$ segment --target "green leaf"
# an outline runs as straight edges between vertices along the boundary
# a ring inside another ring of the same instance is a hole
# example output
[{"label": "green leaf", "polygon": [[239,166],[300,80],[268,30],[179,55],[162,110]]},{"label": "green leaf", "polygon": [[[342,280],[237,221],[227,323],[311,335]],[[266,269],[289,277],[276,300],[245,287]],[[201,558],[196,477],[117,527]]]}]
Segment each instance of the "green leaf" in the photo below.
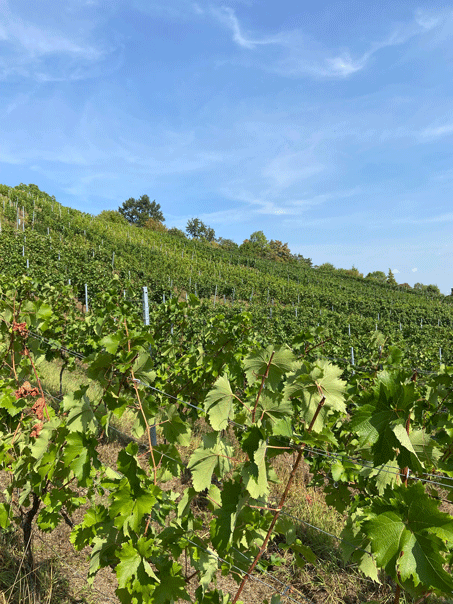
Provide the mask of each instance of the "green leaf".
[{"label": "green leaf", "polygon": [[241,486],[238,482],[226,481],[223,485],[221,496],[221,507],[214,512],[214,519],[210,524],[210,528],[211,540],[214,547],[221,555],[227,551],[232,540],[233,531],[245,500],[241,493]]},{"label": "green leaf", "polygon": [[167,604],[172,602],[176,602],[182,599],[187,601],[191,600],[186,590],[186,583],[184,578],[181,574],[181,568],[176,562],[166,561],[159,569],[159,573],[163,579],[155,588],[153,594],[153,604]]},{"label": "green leaf", "polygon": [[115,569],[118,580],[118,584],[120,588],[130,587],[133,583],[135,578],[141,576],[145,583],[158,584],[160,581],[145,558],[152,553],[152,548],[149,547],[150,543],[145,537],[141,537],[138,541],[136,545],[130,540],[122,544],[121,549],[115,553],[120,560]]},{"label": "green leaf", "polygon": [[246,489],[255,500],[268,494],[269,489],[267,477],[266,456],[266,452],[267,448],[266,441],[262,440],[253,455],[253,462],[246,462],[243,466],[241,473],[244,483]]},{"label": "green leaf", "polygon": [[100,340],[99,344],[104,347],[107,352],[114,355],[116,353],[123,336],[122,332],[118,332],[113,334],[109,334]]},{"label": "green leaf", "polygon": [[53,418],[51,421],[45,422],[39,436],[33,439],[30,439],[30,448],[32,455],[38,463],[34,464],[36,469],[39,465],[39,462],[48,449],[51,440],[57,427],[59,426],[60,422],[58,418]]},{"label": "green leaf", "polygon": [[405,427],[401,424],[397,424],[393,426],[392,430],[396,437],[400,445],[401,445],[416,456],[416,453],[414,449],[411,441]]},{"label": "green leaf", "polygon": [[[160,444],[153,447],[154,462],[159,468],[160,473],[158,478],[163,481],[166,481],[173,477],[179,477],[181,473],[181,469],[184,465],[182,461],[178,450],[174,444],[166,443],[168,444]],[[150,455],[149,462],[151,467],[153,467],[153,460]]]},{"label": "green leaf", "polygon": [[210,486],[213,473],[219,478],[221,478],[232,469],[232,462],[233,448],[229,445],[216,433],[210,433],[203,436],[203,445],[194,451],[189,460],[188,468],[192,470],[193,484],[196,491],[200,492]]},{"label": "green leaf", "polygon": [[16,399],[13,389],[8,387],[3,381],[0,381],[0,408],[5,409],[12,418],[18,415],[25,409],[29,407],[29,403],[25,398]]},{"label": "green leaf", "polygon": [[201,574],[199,582],[201,586],[204,594],[209,588],[209,585],[212,581],[218,569],[218,558],[214,555],[209,552],[210,551],[200,550],[199,554],[199,558],[196,565]]},{"label": "green leaf", "polygon": [[396,484],[399,474],[399,464],[395,459],[384,464],[382,464],[373,468],[364,467],[359,471],[359,475],[368,478],[375,478],[376,486],[380,495],[382,495],[387,487]]},{"label": "green leaf", "polygon": [[115,569],[119,587],[125,587],[132,577],[137,574],[138,568],[142,561],[142,558],[134,547],[132,542],[130,541],[123,544],[121,550],[117,554],[120,561]]},{"label": "green leaf", "polygon": [[[223,592],[216,589],[211,590],[205,594],[203,594],[201,586],[195,591],[196,599],[196,604],[229,604],[231,601],[230,595],[227,593],[224,594]],[[241,604],[241,601],[238,601],[238,604]]]},{"label": "green leaf", "polygon": [[280,393],[275,393],[264,390],[262,393],[257,407],[256,420],[269,421],[271,426],[275,426],[279,421],[284,420],[286,426],[289,420],[291,420],[293,411],[291,401],[283,399]]},{"label": "green leaf", "polygon": [[43,320],[51,318],[53,313],[51,306],[45,302],[41,303],[36,313],[36,317],[39,319],[43,319]]},{"label": "green leaf", "polygon": [[65,395],[62,402],[64,411],[67,411],[67,427],[70,432],[95,432],[98,427],[98,423],[96,419],[89,400],[85,393],[88,387],[87,385],[78,390],[67,395]]},{"label": "green leaf", "polygon": [[9,527],[11,522],[10,519],[10,505],[6,503],[0,503],[0,526],[3,530]]},{"label": "green leaf", "polygon": [[345,383],[340,377],[343,371],[339,368],[333,365],[328,361],[319,359],[312,365],[305,363],[291,375],[288,377],[283,396],[288,399],[297,399],[296,405],[300,410],[300,415],[306,426],[310,425],[324,395],[325,401],[312,428],[313,432],[322,432],[330,415],[335,411],[341,414],[346,413],[346,407],[344,399]]},{"label": "green leaf", "polygon": [[401,486],[386,490],[387,498],[377,499],[371,505],[377,515],[363,525],[366,529],[377,564],[385,569],[395,580],[399,576],[403,582],[408,581],[407,589],[412,583],[416,588],[420,583],[427,589],[437,589],[445,593],[451,593],[453,589],[453,577],[442,568],[447,560],[440,554],[449,550],[446,544],[453,544],[453,517],[438,510],[438,503],[429,498],[420,482],[407,487]]},{"label": "green leaf", "polygon": [[296,539],[297,537],[296,527],[292,519],[284,515],[280,515],[276,522],[275,531],[285,537],[286,544],[290,546]]},{"label": "green leaf", "polygon": [[[279,348],[275,348],[271,345],[265,349],[261,350],[246,357],[244,361],[244,367],[247,380],[250,385],[261,382],[269,364],[268,376],[265,382],[267,388],[275,390],[282,379],[283,375],[291,370],[292,365],[296,358],[288,346],[284,346]],[[270,359],[274,350],[275,351],[269,366]]]},{"label": "green leaf", "polygon": [[138,532],[144,516],[150,514],[157,500],[155,492],[159,488],[156,486],[148,491],[143,490],[131,492],[128,488],[124,487],[111,494],[112,502],[110,508],[110,516],[115,519],[115,527],[122,528],[126,535],[129,535],[129,528],[133,531]]},{"label": "green leaf", "polygon": [[318,559],[311,549],[311,548],[301,543],[302,542],[298,539],[291,545],[291,549],[296,552],[303,556],[306,561],[312,564],[316,563]]},{"label": "green leaf", "polygon": [[435,467],[441,456],[441,452],[435,440],[434,440],[423,430],[415,429],[409,433],[409,437],[417,457],[426,465]]},{"label": "green leaf", "polygon": [[66,435],[66,446],[63,451],[63,459],[65,464],[72,471],[79,481],[81,481],[90,474],[92,459],[90,453],[95,454],[95,451],[90,451],[90,445],[83,434],[76,432],[72,432]]},{"label": "green leaf", "polygon": [[217,379],[212,389],[205,398],[204,407],[208,415],[210,423],[213,429],[218,431],[223,430],[228,426],[228,420],[233,418],[234,414],[234,408],[233,404],[234,396],[231,389],[230,384],[227,378],[222,376]]},{"label": "green leaf", "polygon": [[191,442],[191,431],[189,423],[180,417],[177,407],[174,405],[170,405],[165,408],[165,413],[162,417],[161,422],[162,429],[165,439],[172,443],[177,443],[183,446],[189,446]]}]

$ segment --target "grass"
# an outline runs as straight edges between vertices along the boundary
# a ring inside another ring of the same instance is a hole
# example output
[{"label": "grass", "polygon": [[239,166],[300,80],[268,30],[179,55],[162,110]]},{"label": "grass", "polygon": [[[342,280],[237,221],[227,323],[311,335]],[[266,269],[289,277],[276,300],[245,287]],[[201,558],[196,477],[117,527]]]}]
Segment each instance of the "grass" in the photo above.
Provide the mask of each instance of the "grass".
[{"label": "grass", "polygon": [[[0,604],[34,604],[38,601],[42,604],[88,604],[89,600],[79,598],[75,599],[70,595],[68,579],[58,560],[54,557],[46,558],[35,565],[35,569],[31,571],[25,566],[22,543],[19,532],[15,531],[0,531]],[[33,572],[33,581],[29,580]],[[36,590],[31,586],[36,584]]]},{"label": "grass", "polygon": [[[102,389],[97,382],[88,378],[84,369],[82,366],[78,366],[73,370],[64,369],[62,379],[62,386],[61,393],[63,396],[75,391],[82,385],[89,384],[88,395],[91,400],[99,400],[102,395]],[[62,363],[58,361],[49,362],[45,360],[41,360],[38,365],[38,370],[44,390],[50,393],[52,396],[57,397],[60,395],[60,375]]]}]

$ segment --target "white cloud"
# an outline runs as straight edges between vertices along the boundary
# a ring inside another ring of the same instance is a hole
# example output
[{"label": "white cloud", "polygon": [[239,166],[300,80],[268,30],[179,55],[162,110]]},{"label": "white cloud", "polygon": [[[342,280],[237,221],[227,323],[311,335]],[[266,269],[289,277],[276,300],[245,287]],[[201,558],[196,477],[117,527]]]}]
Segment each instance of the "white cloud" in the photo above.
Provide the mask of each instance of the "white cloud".
[{"label": "white cloud", "polygon": [[437,15],[431,14],[421,9],[417,9],[415,16],[415,20],[417,24],[421,27],[426,30],[430,30],[437,26],[441,22],[441,17]]},{"label": "white cloud", "polygon": [[413,37],[427,32],[439,26],[445,19],[444,15],[429,14],[418,11],[410,22],[400,24],[382,41],[371,43],[368,50],[356,58],[352,57],[350,51],[346,50],[339,55],[329,56],[329,51],[321,46],[314,40],[308,39],[301,30],[285,31],[268,36],[250,35],[244,32],[234,10],[228,6],[220,8],[212,8],[211,12],[215,18],[232,32],[233,41],[244,49],[253,50],[265,45],[274,45],[284,52],[285,56],[277,58],[273,61],[262,64],[261,68],[291,77],[299,77],[307,75],[322,78],[346,78],[364,69],[373,55],[383,48],[404,44]]},{"label": "white cloud", "polygon": [[329,66],[331,74],[346,77],[354,73],[363,69],[369,57],[369,54],[363,55],[363,57],[355,61],[351,57],[348,52],[340,56],[331,59],[327,59],[327,63]]},{"label": "white cloud", "polygon": [[269,178],[273,183],[279,187],[287,187],[297,182],[318,174],[326,168],[322,163],[311,157],[311,153],[303,151],[294,153],[283,154],[272,159],[263,171],[263,176]]},{"label": "white cloud", "polygon": [[421,218],[412,218],[412,217],[397,219],[392,221],[392,224],[411,224],[416,225],[431,224],[451,222],[453,221],[453,213],[439,214],[441,215],[428,216]]},{"label": "white cloud", "polygon": [[39,81],[61,81],[79,79],[93,76],[89,69],[92,65],[100,63],[114,51],[113,47],[106,47],[97,41],[93,43],[88,40],[88,33],[86,28],[66,24],[66,29],[71,31],[58,30],[39,24],[28,21],[13,13],[5,0],[0,6],[0,14],[2,21],[0,28],[0,38],[3,42],[3,52],[0,61],[0,79],[4,80],[12,76],[18,76],[24,78],[33,78]]},{"label": "white cloud", "polygon": [[272,37],[257,39],[253,39],[244,34],[234,11],[234,10],[229,7],[223,7],[219,9],[215,7],[211,9],[212,14],[221,22],[233,32],[233,40],[241,47],[249,49],[254,49],[257,45],[278,44],[279,42],[279,37]]},{"label": "white cloud", "polygon": [[435,126],[428,127],[421,131],[421,136],[428,138],[436,138],[448,135],[453,133],[453,123],[449,123],[444,125],[433,127]]}]

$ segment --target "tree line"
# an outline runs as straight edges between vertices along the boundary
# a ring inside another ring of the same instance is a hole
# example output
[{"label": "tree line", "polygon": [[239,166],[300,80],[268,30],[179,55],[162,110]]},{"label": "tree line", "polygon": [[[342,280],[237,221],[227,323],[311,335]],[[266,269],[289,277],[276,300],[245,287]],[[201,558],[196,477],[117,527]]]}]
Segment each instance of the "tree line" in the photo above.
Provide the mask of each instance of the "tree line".
[{"label": "tree line", "polygon": [[[136,199],[132,197],[124,201],[117,211],[108,210],[101,213],[101,217],[112,222],[121,222],[159,232],[164,232],[172,236],[183,238],[189,238],[206,242],[215,247],[219,247],[229,251],[237,250],[250,257],[271,260],[279,262],[301,262],[312,268],[312,260],[299,254],[293,254],[286,243],[276,240],[268,240],[262,231],[256,231],[240,245],[230,239],[215,236],[215,230],[196,217],[189,219],[186,226],[185,232],[175,227],[168,228],[164,225],[165,219],[160,204],[150,200],[149,196],[145,194]],[[351,269],[336,269],[332,263],[326,263],[314,267],[326,272],[330,271],[358,278],[363,278],[390,285],[397,286],[398,284],[391,269],[386,274],[382,271],[375,271],[368,273],[365,278],[354,265]],[[426,285],[417,282],[412,288],[408,283],[403,283],[398,286],[407,289],[412,289],[431,294],[440,294],[439,288],[434,284]]]}]

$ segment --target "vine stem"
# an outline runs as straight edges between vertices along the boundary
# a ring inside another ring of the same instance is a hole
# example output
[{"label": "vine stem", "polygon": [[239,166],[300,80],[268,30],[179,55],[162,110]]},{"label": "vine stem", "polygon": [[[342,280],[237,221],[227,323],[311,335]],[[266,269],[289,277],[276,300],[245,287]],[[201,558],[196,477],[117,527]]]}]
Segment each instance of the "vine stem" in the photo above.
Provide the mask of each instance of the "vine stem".
[{"label": "vine stem", "polygon": [[394,604],[399,604],[400,597],[401,591],[401,587],[398,583],[395,590],[395,593]]},{"label": "vine stem", "polygon": [[[284,491],[281,497],[273,518],[267,532],[266,536],[260,549],[247,572],[244,576],[240,585],[232,601],[232,604],[236,604],[248,579],[258,563],[267,547],[267,545],[272,534],[273,530],[281,512],[295,477],[297,470],[302,458],[305,443],[303,443],[299,449],[297,457],[294,463]],[[326,401],[325,396],[322,396],[315,413],[308,428],[307,432],[310,433],[322,408]]]},{"label": "vine stem", "polygon": [[[394,604],[399,604],[400,597],[401,591],[401,587],[399,582],[396,587],[395,592]],[[408,485],[409,467],[403,468],[403,473],[405,477],[404,480],[404,486],[407,487]],[[405,428],[408,437],[410,433],[410,412],[406,422]],[[412,381],[415,381],[416,377],[416,371],[412,377]],[[400,557],[404,554],[401,550]],[[396,572],[399,578],[399,571]]]},{"label": "vine stem", "polygon": [[[150,455],[152,460],[153,466],[154,485],[158,484],[157,483],[157,471],[151,438],[150,430],[151,428],[149,424],[145,413],[143,407],[138,389],[136,380],[134,372],[131,367],[130,371],[132,380],[133,387],[135,392],[139,407],[141,413],[147,429],[146,431],[147,435]],[[126,320],[125,318],[124,323],[126,334],[128,341],[128,352],[130,352],[130,343],[128,330]],[[146,533],[149,524],[149,520],[145,532]]]},{"label": "vine stem", "polygon": [[262,380],[260,386],[255,403],[252,413],[252,422],[255,422],[255,419],[256,411],[262,391],[263,387],[264,387],[264,383],[268,376],[271,363],[273,359],[275,352],[273,350],[267,365],[266,370],[262,377]]}]

